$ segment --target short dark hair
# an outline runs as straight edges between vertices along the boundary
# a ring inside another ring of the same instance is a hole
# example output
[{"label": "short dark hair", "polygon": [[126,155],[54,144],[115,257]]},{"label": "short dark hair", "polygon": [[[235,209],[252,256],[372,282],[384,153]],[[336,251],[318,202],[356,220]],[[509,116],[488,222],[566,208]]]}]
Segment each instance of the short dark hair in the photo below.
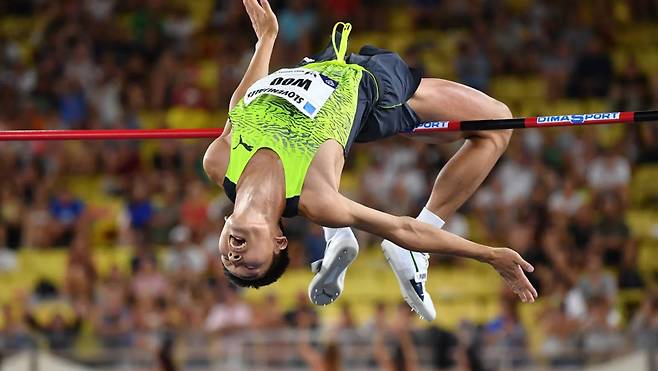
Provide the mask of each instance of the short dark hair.
[{"label": "short dark hair", "polygon": [[224,273],[230,283],[235,286],[247,288],[259,288],[276,282],[283,274],[287,268],[290,261],[287,248],[284,249],[278,254],[274,256],[271,266],[263,276],[252,280],[241,278],[233,274],[224,266]]}]

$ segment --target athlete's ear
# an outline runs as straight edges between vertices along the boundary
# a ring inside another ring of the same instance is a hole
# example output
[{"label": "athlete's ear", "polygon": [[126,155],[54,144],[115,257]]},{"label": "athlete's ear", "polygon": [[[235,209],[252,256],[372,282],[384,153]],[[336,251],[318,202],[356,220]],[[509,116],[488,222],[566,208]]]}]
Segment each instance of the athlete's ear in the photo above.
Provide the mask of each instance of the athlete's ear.
[{"label": "athlete's ear", "polygon": [[288,246],[288,242],[287,237],[283,236],[278,236],[274,238],[276,250],[281,251],[287,248]]}]

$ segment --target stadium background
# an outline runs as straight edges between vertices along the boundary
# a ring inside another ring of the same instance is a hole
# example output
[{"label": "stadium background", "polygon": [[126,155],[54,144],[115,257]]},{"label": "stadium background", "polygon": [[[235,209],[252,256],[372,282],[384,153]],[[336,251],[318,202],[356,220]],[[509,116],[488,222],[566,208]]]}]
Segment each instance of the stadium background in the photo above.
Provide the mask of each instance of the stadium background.
[{"label": "stadium background", "polygon": [[[447,225],[447,229],[476,241],[515,248],[538,268],[531,278],[541,292],[538,303],[523,306],[504,288],[493,269],[470,261],[433,257],[429,284],[439,315],[434,323],[422,323],[402,304],[397,284],[373,236],[360,234],[361,256],[348,272],[345,294],[331,307],[311,307],[304,291],[311,277],[307,264],[321,253],[324,243],[321,229],[296,218],[287,223],[293,267],[278,284],[259,290],[237,292],[227,285],[217,258],[216,238],[230,206],[219,189],[207,180],[200,165],[208,140],[166,140],[110,142],[8,142],[0,146],[0,369],[24,355],[32,362],[47,350],[56,356],[40,363],[43,370],[67,360],[79,367],[114,369],[294,369],[342,358],[344,369],[530,369],[541,367],[577,369],[640,353],[635,367],[648,365],[640,350],[654,343],[658,326],[658,299],[654,292],[658,260],[658,125],[648,124],[516,131],[508,150],[484,185]],[[352,51],[366,42],[398,51],[411,65],[422,68],[426,75],[459,81],[484,91],[509,105],[515,116],[645,109],[658,106],[658,3],[650,0],[606,1],[455,0],[271,0],[281,25],[272,67],[290,66],[327,43],[334,21],[353,22]],[[185,128],[216,127],[225,123],[227,103],[249,60],[255,39],[240,0],[27,0],[0,2],[0,129]],[[415,215],[422,206],[437,172],[459,145],[429,146],[399,138],[354,148],[341,185],[344,193],[368,205],[397,214]]]}]

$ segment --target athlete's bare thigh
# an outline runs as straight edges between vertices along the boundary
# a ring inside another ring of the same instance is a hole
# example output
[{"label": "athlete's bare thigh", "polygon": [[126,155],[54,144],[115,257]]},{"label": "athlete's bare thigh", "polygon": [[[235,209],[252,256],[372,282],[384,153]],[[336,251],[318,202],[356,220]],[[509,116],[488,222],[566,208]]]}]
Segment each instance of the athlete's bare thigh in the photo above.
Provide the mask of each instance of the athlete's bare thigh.
[{"label": "athlete's bare thigh", "polygon": [[[461,84],[447,80],[432,78],[423,78],[414,95],[409,99],[408,104],[416,113],[422,121],[465,120],[481,119],[491,112],[491,105],[500,105],[500,102],[477,90]],[[452,142],[470,136],[470,132],[446,132],[446,133],[422,135],[414,135],[413,139],[435,142]]]}]

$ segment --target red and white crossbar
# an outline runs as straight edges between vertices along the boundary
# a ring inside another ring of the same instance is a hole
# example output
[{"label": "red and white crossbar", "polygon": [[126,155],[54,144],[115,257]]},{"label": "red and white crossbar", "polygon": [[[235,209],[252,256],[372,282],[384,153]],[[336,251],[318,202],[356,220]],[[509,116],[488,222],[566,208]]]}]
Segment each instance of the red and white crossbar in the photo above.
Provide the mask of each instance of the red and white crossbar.
[{"label": "red and white crossbar", "polygon": [[624,112],[591,113],[585,114],[570,114],[521,118],[488,120],[456,121],[442,121],[426,122],[419,125],[415,128],[407,133],[412,135],[437,133],[441,132],[464,131],[511,129],[536,128],[589,125],[608,124],[631,123],[658,121],[658,110],[650,111]]},{"label": "red and white crossbar", "polygon": [[[507,119],[460,121],[442,121],[424,122],[405,134],[419,135],[444,132],[485,130],[536,128],[606,124],[631,123],[658,121],[658,110],[649,111],[572,114]],[[109,130],[0,130],[0,141],[31,141],[90,140],[123,140],[217,138],[222,132],[221,127],[211,129],[145,129],[127,130],[123,129]]]}]

